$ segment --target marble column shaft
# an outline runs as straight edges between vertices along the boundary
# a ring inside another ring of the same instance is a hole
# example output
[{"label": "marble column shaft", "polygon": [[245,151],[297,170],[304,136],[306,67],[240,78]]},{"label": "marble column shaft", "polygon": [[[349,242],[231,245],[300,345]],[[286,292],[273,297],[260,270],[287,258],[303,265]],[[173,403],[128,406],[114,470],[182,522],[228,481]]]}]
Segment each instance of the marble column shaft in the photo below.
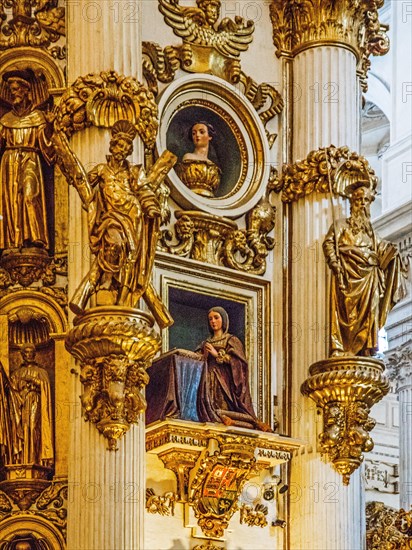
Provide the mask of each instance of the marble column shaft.
[{"label": "marble column shaft", "polygon": [[[74,365],[77,375],[73,375],[71,390],[73,409],[70,426],[68,536],[68,548],[72,550],[129,550],[143,548],[143,523],[145,486],[144,453],[145,445],[144,420],[133,426],[121,440],[117,452],[108,452],[106,440],[93,425],[82,418],[79,397],[82,390],[77,369]],[[93,2],[82,0],[67,1],[68,81],[70,85],[78,76],[110,70],[140,79],[141,42],[140,35],[140,4],[117,0],[113,2]],[[86,218],[76,191],[72,188],[70,192],[70,209],[69,232],[70,247],[69,264],[69,296],[72,296],[80,281],[88,271],[90,263]],[[71,145],[87,170],[104,161],[108,152],[109,130],[90,128],[75,135],[71,141]],[[136,150],[132,162],[138,162],[142,151]]]},{"label": "marble column shaft", "polygon": [[[310,443],[306,452],[293,460],[291,470],[290,499],[290,547],[311,550],[341,550],[363,548],[364,507],[359,470],[352,475],[349,487],[343,486],[342,479],[319,453],[317,438],[322,429],[322,415],[317,414],[315,403],[301,395],[300,386],[307,377],[309,366],[314,362],[328,357],[329,271],[323,256],[322,242],[333,220],[330,196],[314,193],[292,204],[292,244],[293,255],[291,259],[292,281],[291,338],[292,400],[293,415],[291,419],[292,435]],[[293,162],[303,159],[313,150],[333,144],[337,147],[345,145],[359,152],[359,89],[356,76],[356,61],[352,52],[340,46],[329,45],[312,47],[299,53],[293,60],[294,85],[293,122]],[[336,216],[345,216],[344,208],[334,200]]]}]

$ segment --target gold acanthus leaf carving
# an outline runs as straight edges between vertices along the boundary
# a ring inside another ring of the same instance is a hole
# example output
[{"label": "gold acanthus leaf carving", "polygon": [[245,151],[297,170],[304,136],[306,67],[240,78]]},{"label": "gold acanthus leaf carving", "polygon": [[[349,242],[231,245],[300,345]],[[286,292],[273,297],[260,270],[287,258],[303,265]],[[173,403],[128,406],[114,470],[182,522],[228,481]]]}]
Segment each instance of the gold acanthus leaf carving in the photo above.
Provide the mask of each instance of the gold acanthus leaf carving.
[{"label": "gold acanthus leaf carving", "polygon": [[334,194],[346,197],[345,190],[349,183],[348,178],[358,177],[370,180],[372,193],[376,193],[377,178],[367,159],[345,146],[337,148],[332,145],[326,148],[321,148],[310,152],[305,159],[283,166],[281,174],[274,176],[272,183],[272,191],[281,192],[282,201],[286,203],[296,201],[314,192],[323,193],[330,193],[329,176],[332,183],[332,190]]},{"label": "gold acanthus leaf carving", "polygon": [[[92,125],[109,128],[118,120],[127,120],[135,125],[136,129],[146,148],[151,149],[154,145],[158,129],[158,109],[152,93],[134,78],[129,76],[120,75],[113,71],[103,71],[98,74],[91,73],[83,77],[79,77],[63,95],[56,111],[55,127],[58,132],[63,132],[67,137]],[[67,171],[63,165],[62,171],[67,178]],[[64,151],[59,156],[64,158]]]},{"label": "gold acanthus leaf carving", "polygon": [[[43,1],[41,2],[33,0],[4,0],[0,2],[0,50],[23,46],[40,47],[47,48],[50,44],[58,41],[60,37],[65,35],[65,7],[61,6],[57,0]],[[62,51],[60,47],[57,51]]]},{"label": "gold acanthus leaf carving", "polygon": [[268,524],[267,519],[268,510],[267,506],[262,504],[258,504],[254,507],[243,503],[240,507],[240,523],[253,527],[253,526],[264,527]]},{"label": "gold acanthus leaf carving", "polygon": [[304,49],[319,44],[342,44],[352,50],[358,59],[358,71],[364,91],[367,89],[366,78],[370,64],[369,55],[385,55],[389,49],[389,39],[386,33],[388,26],[380,23],[377,10],[383,5],[383,0],[338,0],[331,2],[324,0],[304,0],[297,3],[292,0],[273,0],[270,6],[270,11],[273,29],[273,40],[276,47],[278,56],[284,55],[293,56]]},{"label": "gold acanthus leaf carving", "polygon": [[177,499],[176,493],[172,492],[167,492],[162,496],[156,495],[152,488],[146,488],[146,510],[150,513],[164,515],[162,516],[174,515],[174,506]]},{"label": "gold acanthus leaf carving", "polygon": [[387,506],[382,502],[373,501],[366,504],[366,544],[367,550],[378,550],[390,548],[401,550],[410,550],[412,547],[412,532],[411,528],[412,522],[412,511],[408,512],[402,509],[398,510],[394,508]]}]

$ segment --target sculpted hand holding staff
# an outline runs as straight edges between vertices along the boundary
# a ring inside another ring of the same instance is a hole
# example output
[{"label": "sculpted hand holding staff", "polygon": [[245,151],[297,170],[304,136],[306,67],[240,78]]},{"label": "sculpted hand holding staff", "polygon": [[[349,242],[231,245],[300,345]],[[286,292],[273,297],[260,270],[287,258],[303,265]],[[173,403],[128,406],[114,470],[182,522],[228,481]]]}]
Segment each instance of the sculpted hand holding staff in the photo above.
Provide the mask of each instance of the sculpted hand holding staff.
[{"label": "sculpted hand holding staff", "polygon": [[323,244],[323,249],[327,262],[333,273],[331,295],[331,356],[354,355],[368,356],[376,354],[378,350],[378,331],[385,323],[389,311],[405,295],[404,280],[406,271],[399,253],[395,245],[380,238],[375,232],[370,221],[370,205],[374,198],[368,180],[359,180],[345,189],[350,201],[350,218],[339,220],[331,226]]}]

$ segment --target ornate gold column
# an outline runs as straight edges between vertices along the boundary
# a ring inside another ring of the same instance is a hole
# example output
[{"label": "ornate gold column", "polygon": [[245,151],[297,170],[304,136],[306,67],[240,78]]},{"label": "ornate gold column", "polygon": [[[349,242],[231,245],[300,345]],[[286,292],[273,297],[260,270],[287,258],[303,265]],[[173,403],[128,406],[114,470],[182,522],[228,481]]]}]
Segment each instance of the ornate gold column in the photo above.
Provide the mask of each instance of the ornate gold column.
[{"label": "ornate gold column", "polygon": [[[377,3],[372,1],[350,2],[303,1],[298,4],[291,1],[274,0],[271,6],[274,41],[278,56],[292,59],[293,79],[288,100],[293,110],[292,144],[290,150],[291,158],[284,161],[304,164],[300,187],[287,210],[286,216],[291,227],[289,247],[290,293],[288,337],[289,353],[289,376],[291,381],[290,408],[290,435],[308,441],[307,451],[292,461],[289,498],[290,508],[289,544],[291,548],[308,549],[342,549],[363,547],[364,513],[363,497],[359,472],[353,475],[349,487],[344,487],[340,476],[326,463],[319,451],[318,437],[322,430],[322,416],[317,414],[315,403],[301,396],[301,385],[307,377],[310,364],[328,357],[328,307],[329,301],[328,282],[329,276],[322,250],[322,242],[333,220],[331,197],[311,189],[316,161],[307,157],[311,151],[332,145],[345,146],[354,151],[359,150],[360,88],[365,82],[369,53],[377,53],[378,35],[383,54],[386,45],[384,33],[377,19]],[[335,217],[342,217],[343,203],[334,197]]]},{"label": "ornate gold column", "polygon": [[[143,548],[143,525],[145,480],[144,469],[145,444],[144,423],[132,424],[126,436],[121,439],[118,452],[107,451],[107,441],[91,422],[85,422],[82,416],[79,397],[83,391],[79,376],[80,368],[75,365],[73,360],[71,395],[72,406],[69,463],[68,549],[104,549]],[[72,84],[76,77],[111,69],[128,76],[140,77],[140,4],[123,1],[115,2],[69,1],[67,5],[68,83]],[[72,296],[90,267],[87,221],[75,188],[70,188],[69,263],[69,296]],[[75,135],[70,143],[87,170],[105,160],[108,148],[109,132],[93,127]],[[135,151],[132,162],[139,162],[142,157],[141,151]]]}]

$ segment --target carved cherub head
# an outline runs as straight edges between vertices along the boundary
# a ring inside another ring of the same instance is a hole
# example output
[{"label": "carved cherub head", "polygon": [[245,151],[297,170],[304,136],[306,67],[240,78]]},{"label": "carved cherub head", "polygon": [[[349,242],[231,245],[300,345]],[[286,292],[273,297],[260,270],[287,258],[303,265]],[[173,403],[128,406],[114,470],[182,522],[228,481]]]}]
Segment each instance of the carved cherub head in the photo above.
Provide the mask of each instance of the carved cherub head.
[{"label": "carved cherub head", "polygon": [[198,7],[204,12],[207,23],[212,27],[213,27],[219,18],[220,14],[220,10],[221,4],[220,0],[196,0]]}]

